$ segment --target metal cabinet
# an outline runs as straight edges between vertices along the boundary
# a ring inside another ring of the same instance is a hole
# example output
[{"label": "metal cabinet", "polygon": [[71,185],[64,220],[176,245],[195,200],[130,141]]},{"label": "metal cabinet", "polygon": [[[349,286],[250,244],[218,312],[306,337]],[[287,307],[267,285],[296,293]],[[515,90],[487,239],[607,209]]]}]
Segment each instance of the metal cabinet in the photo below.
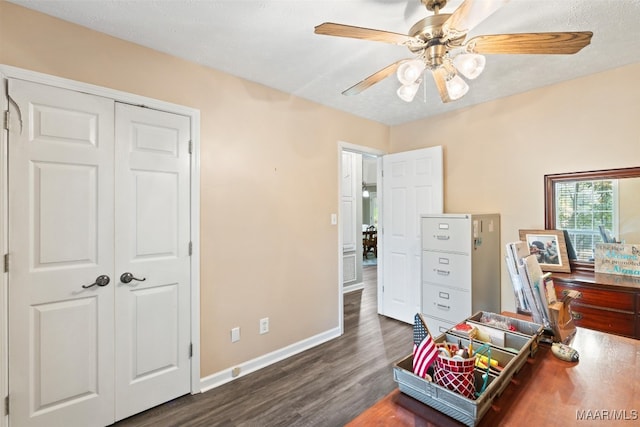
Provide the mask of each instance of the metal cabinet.
[{"label": "metal cabinet", "polygon": [[500,260],[500,216],[496,214],[430,214],[421,216],[422,267],[421,272],[421,310],[424,315],[431,333],[436,336],[478,311],[500,312],[501,265]]}]

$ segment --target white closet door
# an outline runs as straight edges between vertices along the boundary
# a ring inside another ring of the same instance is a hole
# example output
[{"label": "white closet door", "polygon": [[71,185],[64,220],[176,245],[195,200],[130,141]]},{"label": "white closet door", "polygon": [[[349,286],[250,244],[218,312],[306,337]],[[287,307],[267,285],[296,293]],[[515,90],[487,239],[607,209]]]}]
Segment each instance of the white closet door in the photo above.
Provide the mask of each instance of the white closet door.
[{"label": "white closet door", "polygon": [[[116,421],[190,392],[190,262],[189,249],[190,157],[189,153],[190,123],[187,117],[124,104],[116,104],[116,183],[117,195],[115,207],[116,229],[116,344]],[[120,277],[129,272],[135,279],[129,281]]]},{"label": "white closet door", "polygon": [[412,324],[415,313],[420,312],[421,262],[420,214],[443,213],[443,167],[442,146],[428,148],[387,155],[383,157],[383,271],[382,314]]},{"label": "white closet door", "polygon": [[[9,137],[9,242],[10,253],[9,290],[9,373],[11,404],[10,423],[14,426],[101,426],[112,423],[114,416],[113,316],[114,290],[117,280],[112,275],[114,266],[113,251],[114,222],[113,217],[113,100],[16,80],[9,80],[8,89],[12,101]],[[110,277],[109,284],[103,277],[98,285],[87,287],[103,274]]]},{"label": "white closet door", "polygon": [[[9,80],[9,95],[13,99],[9,140],[9,247],[11,264],[9,274],[9,359],[10,423],[17,426],[103,426],[190,392],[190,193],[189,118],[130,105],[115,104],[112,100],[18,80]],[[144,281],[121,279],[124,272]]]}]

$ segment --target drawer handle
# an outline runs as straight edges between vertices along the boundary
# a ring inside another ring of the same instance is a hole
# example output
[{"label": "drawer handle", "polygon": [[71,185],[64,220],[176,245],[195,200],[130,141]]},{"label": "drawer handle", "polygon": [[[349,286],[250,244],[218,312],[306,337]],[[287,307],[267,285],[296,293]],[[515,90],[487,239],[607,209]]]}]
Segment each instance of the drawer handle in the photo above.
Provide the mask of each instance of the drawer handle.
[{"label": "drawer handle", "polygon": [[439,326],[439,332],[444,333],[448,331],[448,329],[441,326]]},{"label": "drawer handle", "polygon": [[437,307],[440,308],[448,310],[450,310],[450,306],[445,305],[441,304],[437,304]]},{"label": "drawer handle", "polygon": [[582,313],[576,312],[572,312],[571,314],[573,319],[576,320],[581,320],[583,317]]},{"label": "drawer handle", "polygon": [[450,271],[444,270],[436,269],[437,274],[445,276],[448,276],[450,273]]},{"label": "drawer handle", "polygon": [[563,290],[562,291],[562,296],[564,297],[568,295],[569,294],[569,290],[565,289]]},{"label": "drawer handle", "polygon": [[450,238],[450,236],[448,235],[435,235],[437,236],[433,236],[438,240],[449,240]]}]

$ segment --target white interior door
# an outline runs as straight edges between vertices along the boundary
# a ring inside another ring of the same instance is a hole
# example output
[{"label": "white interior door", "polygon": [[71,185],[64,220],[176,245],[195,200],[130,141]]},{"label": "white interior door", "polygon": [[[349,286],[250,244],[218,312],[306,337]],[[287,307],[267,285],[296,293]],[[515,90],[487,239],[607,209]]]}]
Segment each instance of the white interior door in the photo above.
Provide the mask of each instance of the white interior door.
[{"label": "white interior door", "polygon": [[[113,171],[113,100],[11,79],[7,87],[12,100],[9,139],[9,328],[9,385],[11,400],[10,423],[14,426],[86,426],[111,424],[114,417],[114,362],[113,339],[114,268]],[[111,279],[107,285],[86,287],[104,274]]]},{"label": "white interior door", "polygon": [[[190,122],[188,117],[120,103],[116,107],[116,182],[117,196],[115,206],[116,228],[116,289],[116,421],[190,392],[190,237],[189,223],[190,157],[189,152]],[[129,272],[133,279],[120,278]]]},{"label": "white interior door", "polygon": [[420,312],[420,262],[421,258],[420,229],[420,215],[427,213],[443,213],[443,167],[442,146],[433,147],[383,156],[382,198],[383,196],[382,225],[383,270],[381,314],[412,324],[415,313]]},{"label": "white interior door", "polygon": [[[116,103],[109,99],[17,80],[9,80],[9,94],[13,102],[9,135],[9,364],[10,424],[17,426],[102,426],[190,392],[190,194],[189,117]],[[121,279],[124,272],[144,281]]]},{"label": "white interior door", "polygon": [[362,254],[361,249],[362,247],[361,232],[358,228],[357,214],[358,210],[357,196],[360,183],[358,176],[357,164],[362,155],[356,153],[347,151],[342,152],[341,174],[342,178],[341,189],[341,216],[342,234],[343,282],[343,286],[348,286],[358,282],[358,261]]}]

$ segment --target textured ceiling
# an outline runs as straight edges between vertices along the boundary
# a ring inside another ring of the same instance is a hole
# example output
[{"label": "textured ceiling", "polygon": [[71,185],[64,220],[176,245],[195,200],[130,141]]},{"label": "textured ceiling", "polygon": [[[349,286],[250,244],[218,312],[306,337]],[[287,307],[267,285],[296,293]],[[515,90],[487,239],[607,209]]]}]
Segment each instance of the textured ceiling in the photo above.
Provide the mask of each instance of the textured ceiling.
[{"label": "textured ceiling", "polygon": [[[563,31],[593,31],[592,44],[575,55],[488,55],[486,69],[482,75],[469,83],[470,89],[465,98],[443,105],[430,78],[413,102],[407,103],[396,97],[397,79],[391,77],[356,96],[342,96],[342,91],[389,64],[412,54],[404,47],[369,41],[326,36],[314,34],[314,26],[326,21],[385,30],[406,34],[414,23],[430,14],[418,0],[164,0],[7,0],[13,3],[219,70],[328,106],[388,125],[394,125],[411,121],[640,61],[640,0],[512,0],[474,29],[469,35],[527,32]],[[451,13],[463,1],[451,0],[441,13]]]}]

